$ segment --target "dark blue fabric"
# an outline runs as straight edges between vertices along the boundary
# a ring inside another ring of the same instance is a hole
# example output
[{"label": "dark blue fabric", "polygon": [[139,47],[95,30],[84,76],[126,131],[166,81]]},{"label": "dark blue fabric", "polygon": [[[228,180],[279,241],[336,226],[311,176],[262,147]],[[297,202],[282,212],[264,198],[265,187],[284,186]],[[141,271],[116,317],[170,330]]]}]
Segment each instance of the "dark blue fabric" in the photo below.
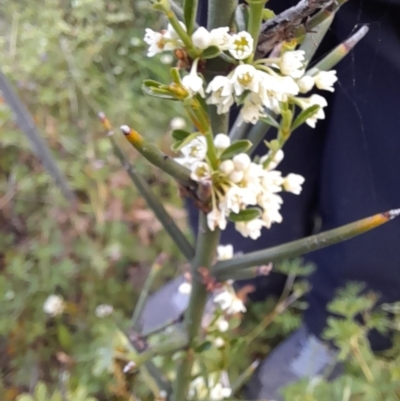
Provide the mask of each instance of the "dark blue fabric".
[{"label": "dark blue fabric", "polygon": [[[256,242],[243,238],[231,226],[223,232],[221,243],[232,243],[237,251],[248,252],[310,235],[313,225],[314,218],[317,213],[322,217],[322,230],[327,230],[376,213],[400,206],[400,25],[397,21],[400,15],[400,0],[382,1],[352,0],[340,10],[330,31],[324,49],[347,38],[358,25],[368,23],[371,30],[350,55],[337,66],[339,80],[334,94],[328,98],[327,119],[319,123],[315,130],[305,127],[296,132],[285,148],[285,159],[280,167],[284,174],[290,172],[301,174],[306,177],[303,193],[299,196],[284,193],[283,223],[263,232],[263,236]],[[305,322],[309,330],[318,336],[323,331],[327,316],[326,305],[333,297],[338,287],[342,287],[349,281],[364,281],[368,289],[381,293],[381,302],[392,302],[400,299],[400,221],[395,220],[382,227],[346,242],[310,254],[305,257],[317,265],[317,269],[310,279],[313,288],[308,297],[309,307],[305,315]],[[284,278],[276,273],[256,280],[258,298],[280,291]],[[271,0],[267,5],[278,12],[296,3],[277,0]],[[387,347],[387,342],[379,336],[371,336],[372,345],[375,350]],[[189,205],[191,225],[196,229],[197,218],[195,209]],[[207,2],[203,0],[199,22],[205,23]],[[265,154],[265,148],[260,147],[259,152]]]}]

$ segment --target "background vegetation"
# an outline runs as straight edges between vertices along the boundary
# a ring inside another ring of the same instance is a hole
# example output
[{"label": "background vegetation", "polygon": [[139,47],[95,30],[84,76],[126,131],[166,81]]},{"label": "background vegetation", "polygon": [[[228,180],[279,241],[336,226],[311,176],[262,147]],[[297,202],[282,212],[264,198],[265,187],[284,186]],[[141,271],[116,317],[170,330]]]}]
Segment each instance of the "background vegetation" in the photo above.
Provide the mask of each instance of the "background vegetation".
[{"label": "background vegetation", "polygon": [[[127,329],[136,298],[150,266],[161,252],[167,252],[168,257],[158,283],[176,274],[183,265],[174,246],[139,196],[115,158],[96,113],[103,111],[117,124],[128,123],[159,144],[165,152],[169,151],[169,121],[178,114],[173,105],[142,96],[140,88],[143,79],[152,78],[167,82],[169,58],[147,60],[142,39],[145,26],[160,27],[164,23],[149,12],[149,1],[125,0],[114,1],[100,0],[43,0],[39,2],[1,0],[0,5],[0,40],[2,55],[1,69],[19,92],[80,201],[76,208],[68,204],[32,152],[25,137],[14,123],[12,114],[4,102],[0,103],[0,400],[41,401],[133,400],[130,387],[135,383],[143,400],[149,397],[148,388],[134,375],[123,375],[123,365],[113,361],[113,351],[119,344],[115,337],[115,328]],[[345,318],[331,321],[327,335],[336,342],[348,364],[347,374],[331,385],[322,380],[311,385],[305,381],[288,389],[288,400],[399,400],[400,373],[397,341],[390,355],[384,358],[374,356],[369,349],[367,329],[374,327],[384,331],[390,327],[399,330],[397,319],[388,320],[383,311],[371,313],[374,297],[360,295],[358,286],[351,286],[331,308]],[[277,314],[276,302],[270,300],[252,307],[241,327],[226,339],[229,347],[217,358],[230,367],[238,381],[253,357],[266,355],[276,343],[299,324],[301,311],[306,305],[301,301],[295,302],[290,312]],[[158,174],[127,148],[131,160],[154,186],[176,220],[185,228],[184,215],[176,189],[166,177]],[[64,315],[51,318],[43,312],[43,304],[50,294],[59,294],[67,302]],[[311,269],[295,263],[282,265],[281,270],[293,277],[307,275]],[[113,305],[114,314],[103,318],[96,316],[95,309],[100,304]],[[306,284],[300,280],[293,289],[301,294],[307,290]],[[353,323],[352,318],[361,312],[368,323]],[[174,362],[157,361],[170,371]],[[395,305],[385,309],[396,315],[400,308]],[[206,363],[215,362],[217,356],[208,357],[204,347]],[[350,347],[348,338],[354,339]]]}]

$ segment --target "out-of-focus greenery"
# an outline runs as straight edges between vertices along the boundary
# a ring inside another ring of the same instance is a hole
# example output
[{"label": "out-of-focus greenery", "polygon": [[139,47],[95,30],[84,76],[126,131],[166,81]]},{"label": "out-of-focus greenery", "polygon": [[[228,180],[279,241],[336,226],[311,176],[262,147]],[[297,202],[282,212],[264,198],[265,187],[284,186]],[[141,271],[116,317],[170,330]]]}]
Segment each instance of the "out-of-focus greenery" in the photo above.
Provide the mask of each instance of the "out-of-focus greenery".
[{"label": "out-of-focus greenery", "polygon": [[[109,357],[104,346],[111,345],[114,325],[109,318],[99,318],[93,313],[98,304],[109,304],[114,307],[113,320],[122,328],[127,326],[137,295],[150,265],[162,250],[169,255],[162,278],[174,273],[181,260],[176,249],[134,188],[113,153],[97,116],[103,110],[116,125],[128,123],[165,148],[169,147],[165,134],[169,129],[169,119],[177,115],[173,103],[162,104],[163,113],[155,114],[154,109],[160,106],[156,100],[143,96],[140,87],[144,78],[168,79],[168,66],[145,57],[145,47],[142,40],[145,26],[161,27],[164,22],[149,14],[149,1],[76,0],[72,1],[45,0],[38,2],[5,0],[0,2],[0,20],[1,70],[11,81],[33,116],[38,128],[51,147],[57,162],[80,199],[78,208],[73,210],[65,201],[51,179],[31,151],[24,135],[13,122],[12,114],[4,102],[0,104],[0,400],[13,400],[20,391],[32,390],[39,381],[58,386],[62,376],[68,372],[70,387],[80,394],[72,399],[84,400],[82,389],[91,395],[120,397],[122,392],[109,366],[101,362]],[[157,183],[153,189],[167,202],[167,207],[178,223],[184,225],[184,214],[181,210],[176,188],[164,177],[160,177],[128,147],[126,151],[139,171],[143,172],[149,182]],[[66,310],[62,317],[50,318],[43,312],[43,303],[50,294],[58,294],[66,300]]]}]

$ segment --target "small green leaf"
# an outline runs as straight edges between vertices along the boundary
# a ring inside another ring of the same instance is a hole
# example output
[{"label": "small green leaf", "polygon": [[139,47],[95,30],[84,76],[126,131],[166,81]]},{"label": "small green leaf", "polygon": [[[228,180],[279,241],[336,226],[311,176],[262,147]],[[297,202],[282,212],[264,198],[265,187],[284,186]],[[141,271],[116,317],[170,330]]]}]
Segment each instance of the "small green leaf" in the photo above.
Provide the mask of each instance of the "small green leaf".
[{"label": "small green leaf", "polygon": [[284,132],[288,132],[291,130],[291,126],[292,122],[293,114],[291,110],[281,110],[281,116],[282,116],[280,129]]},{"label": "small green leaf", "polygon": [[179,69],[175,67],[174,67],[170,69],[170,74],[173,82],[177,84],[180,84],[181,82],[181,75],[180,77]]},{"label": "small green leaf", "polygon": [[253,220],[257,218],[261,215],[261,213],[260,209],[256,208],[249,208],[239,212],[238,214],[232,213],[229,216],[229,220],[233,222],[247,222]]},{"label": "small green leaf", "polygon": [[67,328],[67,327],[61,324],[59,324],[58,327],[58,340],[60,344],[65,350],[69,350],[71,346],[72,342],[72,339],[71,334]]},{"label": "small green leaf", "polygon": [[198,136],[201,134],[199,132],[195,132],[195,133],[190,134],[183,140],[177,142],[172,145],[171,148],[174,152],[177,152],[183,147],[189,143]]},{"label": "small green leaf", "polygon": [[272,151],[276,151],[280,149],[281,147],[280,142],[276,139],[274,139],[269,142],[268,143],[265,139],[264,142],[264,143],[268,149],[269,148]]},{"label": "small green leaf", "polygon": [[186,139],[191,133],[187,131],[180,129],[174,129],[171,134],[173,139],[177,141],[182,141]]},{"label": "small green leaf", "polygon": [[218,57],[221,52],[221,50],[216,46],[211,46],[204,50],[201,56],[202,59],[212,59]]},{"label": "small green leaf", "polygon": [[142,89],[144,93],[150,96],[164,99],[173,100],[178,100],[173,94],[172,96],[170,91],[166,89],[159,89],[159,88],[142,85]]},{"label": "small green leaf", "polygon": [[266,116],[262,117],[260,117],[260,120],[268,124],[269,125],[274,127],[278,129],[280,128],[280,124],[276,121],[276,119],[272,117],[273,116],[267,114]]},{"label": "small green leaf", "polygon": [[301,125],[309,118],[313,116],[319,110],[320,106],[318,105],[314,105],[302,111],[296,118],[292,125],[291,130],[292,131],[293,131]]},{"label": "small green leaf", "polygon": [[192,0],[184,0],[183,4],[184,20],[185,24],[187,28],[187,32],[190,34],[192,33],[196,16],[197,6],[197,2],[196,2]]},{"label": "small green leaf", "polygon": [[36,385],[35,392],[35,399],[39,401],[45,401],[47,398],[47,389],[45,384],[41,382],[40,382]]},{"label": "small green leaf", "polygon": [[165,85],[159,82],[154,80],[148,79],[143,81],[143,86],[148,87],[155,87],[159,88]]},{"label": "small green leaf", "polygon": [[262,19],[265,20],[269,20],[275,17],[275,13],[271,9],[265,8],[262,13]]},{"label": "small green leaf", "polygon": [[239,140],[231,145],[226,149],[224,151],[221,155],[220,159],[221,161],[229,159],[240,153],[244,153],[245,152],[249,149],[251,148],[252,144],[249,140]]},{"label": "small green leaf", "polygon": [[211,348],[212,344],[210,341],[205,341],[197,347],[196,347],[195,351],[198,353],[200,353],[209,350]]}]

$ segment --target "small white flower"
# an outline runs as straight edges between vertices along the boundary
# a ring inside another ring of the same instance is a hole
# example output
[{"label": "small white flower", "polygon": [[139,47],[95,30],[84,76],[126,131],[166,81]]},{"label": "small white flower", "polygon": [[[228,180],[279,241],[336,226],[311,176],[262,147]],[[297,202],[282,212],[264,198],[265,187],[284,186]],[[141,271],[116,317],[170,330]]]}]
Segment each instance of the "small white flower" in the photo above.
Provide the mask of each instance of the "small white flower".
[{"label": "small white flower", "polygon": [[240,110],[241,118],[242,116],[243,121],[247,123],[256,124],[261,116],[263,115],[263,106],[264,105],[251,102],[247,97],[243,106]]},{"label": "small white flower", "polygon": [[207,145],[206,140],[204,136],[198,136],[194,139],[188,144],[181,148],[181,153],[186,157],[190,157],[194,158],[198,160],[204,160],[206,156],[207,150]]},{"label": "small white flower", "polygon": [[225,288],[215,296],[213,300],[214,303],[218,304],[222,311],[224,311],[228,314],[232,315],[246,311],[246,308],[242,301],[237,297],[233,289],[229,290]]},{"label": "small white flower", "polygon": [[227,244],[229,245],[219,245],[217,248],[217,260],[219,261],[232,259],[233,258],[234,250],[232,244]]},{"label": "small white flower", "polygon": [[232,161],[233,160],[226,160],[222,162],[219,167],[219,170],[226,174],[228,176],[234,171],[235,167]]},{"label": "small white flower", "polygon": [[62,314],[65,308],[65,303],[62,297],[61,297],[57,295],[50,295],[46,300],[44,303],[43,307],[43,311],[47,314],[51,316],[56,316]]},{"label": "small white flower", "polygon": [[239,232],[245,237],[249,237],[254,240],[255,240],[261,236],[261,230],[265,225],[265,223],[260,219],[259,218],[246,222],[239,222],[235,223],[235,229]]},{"label": "small white flower", "polygon": [[182,285],[181,283],[178,289],[178,292],[182,294],[190,294],[192,290],[192,286],[191,284],[187,282],[183,282]]},{"label": "small white flower", "polygon": [[289,175],[284,178],[283,184],[283,188],[288,192],[298,195],[301,193],[302,189],[302,185],[306,179],[302,176],[297,174],[290,173]]},{"label": "small white flower", "polygon": [[159,395],[159,397],[157,398],[164,400],[166,399],[168,394],[167,393],[165,390],[160,390]]},{"label": "small white flower", "polygon": [[220,75],[214,77],[207,87],[206,92],[208,93],[213,92],[221,92],[218,94],[223,97],[230,96],[232,92],[232,85],[228,77]]},{"label": "small white flower", "polygon": [[243,171],[239,171],[235,170],[231,173],[230,173],[228,177],[230,181],[231,181],[236,184],[243,180],[244,174],[244,172]]},{"label": "small white flower", "polygon": [[227,310],[231,305],[233,301],[233,297],[231,293],[225,289],[224,290],[216,295],[213,300],[214,302],[215,303],[219,305],[222,310]]},{"label": "small white flower", "polygon": [[300,90],[300,93],[306,93],[310,91],[314,86],[314,79],[313,77],[308,75],[305,75],[298,80],[297,79],[297,84]]},{"label": "small white flower", "polygon": [[217,327],[219,331],[223,333],[229,330],[229,325],[228,321],[221,317],[217,321]]},{"label": "small white flower", "polygon": [[315,128],[317,120],[319,119],[323,119],[325,118],[325,114],[323,108],[327,106],[327,102],[326,99],[319,95],[315,94],[314,93],[311,97],[307,98],[296,98],[296,101],[300,106],[303,110],[308,108],[314,105],[319,105],[320,107],[318,111],[312,116],[306,120],[306,122],[310,127]]},{"label": "small white flower", "polygon": [[203,97],[205,97],[205,95],[203,85],[203,80],[197,73],[197,67],[199,59],[196,59],[193,63],[189,74],[183,77],[182,81],[182,85],[187,89],[192,96],[198,93]]},{"label": "small white flower", "polygon": [[214,144],[217,149],[224,150],[230,146],[231,142],[229,136],[223,133],[220,133],[216,135],[214,139]]},{"label": "small white flower", "polygon": [[263,212],[261,218],[265,224],[266,228],[270,229],[273,223],[281,223],[283,219],[282,216],[277,208],[273,207],[266,207]]},{"label": "small white flower", "polygon": [[333,86],[337,79],[336,73],[335,69],[330,71],[320,71],[312,78],[314,78],[316,87],[321,90],[326,90],[332,92],[334,92],[334,88]]},{"label": "small white flower", "polygon": [[202,50],[206,49],[211,46],[213,38],[211,34],[207,29],[203,27],[199,27],[192,35],[192,41],[195,47],[196,47]]},{"label": "small white flower", "polygon": [[247,64],[237,65],[230,77],[230,82],[232,83],[234,91],[236,96],[240,96],[246,90],[254,92],[259,92],[259,84],[262,76],[259,72],[254,66]]},{"label": "small white flower", "polygon": [[219,348],[223,347],[225,344],[225,342],[223,338],[219,337],[215,338],[213,342],[216,347]]},{"label": "small white flower", "polygon": [[251,159],[250,158],[247,154],[243,153],[241,153],[239,154],[234,156],[232,160],[237,171],[241,171],[245,170],[249,167],[251,163]]},{"label": "small white flower", "polygon": [[251,189],[244,187],[233,186],[228,189],[225,197],[224,202],[228,210],[236,214],[240,212],[245,206],[255,204],[256,202],[256,195]]},{"label": "small white flower", "polygon": [[207,104],[212,104],[217,106],[217,114],[224,114],[228,112],[233,104],[234,100],[232,93],[233,88],[227,76],[217,76],[208,84],[206,91],[207,93],[211,93],[211,95],[206,101]]},{"label": "small white flower", "polygon": [[95,310],[95,315],[100,318],[103,318],[110,315],[114,310],[112,306],[107,304],[101,304],[97,306]]},{"label": "small white flower", "polygon": [[211,38],[211,45],[216,46],[222,51],[224,51],[228,50],[230,46],[232,41],[232,37],[229,33],[229,27],[219,27],[221,28],[216,28],[211,30],[210,32]]},{"label": "small white flower", "polygon": [[175,161],[180,164],[189,169],[191,169],[192,165],[199,159],[188,156],[190,157],[188,157],[184,156],[186,157],[180,157],[174,158]]},{"label": "small white flower", "polygon": [[207,162],[200,161],[196,161],[191,167],[191,173],[190,175],[191,179],[195,180],[196,181],[200,181],[208,179],[211,177],[211,169]]},{"label": "small white flower", "polygon": [[147,54],[148,57],[152,57],[157,54],[163,51],[164,49],[165,43],[163,34],[156,32],[149,28],[146,28],[145,33],[144,40],[149,46]]},{"label": "small white flower", "polygon": [[272,193],[276,193],[281,191],[282,189],[283,179],[280,171],[272,170],[274,171],[264,171],[264,173],[261,179],[261,185],[263,189]]},{"label": "small white flower", "polygon": [[211,209],[213,210],[207,214],[207,224],[211,231],[214,231],[216,227],[218,227],[222,230],[225,230],[227,225],[227,221],[224,213],[219,210],[219,209],[215,207],[215,208]]},{"label": "small white flower", "polygon": [[4,295],[4,300],[9,301],[13,299],[14,299],[15,295],[15,292],[11,290],[8,290]]},{"label": "small white flower", "polygon": [[281,57],[279,62],[279,66],[280,70],[283,75],[291,76],[293,78],[300,78],[304,74],[303,65],[304,58],[305,52],[302,50],[297,50],[295,51],[286,51]]},{"label": "small white flower", "polygon": [[[274,170],[280,163],[283,159],[284,158],[284,154],[283,150],[279,149],[276,153],[274,157],[270,162],[267,167],[267,170]],[[260,162],[260,164],[262,164],[267,160],[271,153],[271,151],[269,151],[265,156],[261,157]]]},{"label": "small white flower", "polygon": [[283,200],[282,197],[275,193],[268,191],[262,191],[264,192],[260,193],[257,199],[257,204],[269,212],[273,210],[279,211],[282,204],[283,204]]},{"label": "small white flower", "polygon": [[232,40],[229,47],[229,52],[234,58],[238,60],[242,60],[248,57],[252,54],[253,50],[253,44],[254,42],[252,37],[247,31],[242,31],[232,36]]},{"label": "small white flower", "polygon": [[218,383],[211,389],[210,394],[211,401],[212,400],[219,400],[230,397],[232,393],[232,391],[231,389],[227,387],[222,387],[224,386],[220,383]]},{"label": "small white flower", "polygon": [[232,303],[230,307],[228,308],[227,313],[232,314],[242,313],[246,312],[246,308],[242,301],[238,298],[235,298]]},{"label": "small white flower", "polygon": [[182,129],[186,127],[186,120],[181,117],[175,117],[171,119],[170,124],[171,129],[174,130]]},{"label": "small white flower", "polygon": [[293,78],[289,76],[284,76],[286,77],[276,77],[276,81],[275,94],[278,100],[281,101],[286,101],[289,94],[293,96],[298,94],[299,92],[299,87],[296,82]]},{"label": "small white flower", "polygon": [[132,361],[130,361],[124,366],[123,371],[124,375],[125,374],[131,371],[135,368],[136,368],[136,363]]}]

